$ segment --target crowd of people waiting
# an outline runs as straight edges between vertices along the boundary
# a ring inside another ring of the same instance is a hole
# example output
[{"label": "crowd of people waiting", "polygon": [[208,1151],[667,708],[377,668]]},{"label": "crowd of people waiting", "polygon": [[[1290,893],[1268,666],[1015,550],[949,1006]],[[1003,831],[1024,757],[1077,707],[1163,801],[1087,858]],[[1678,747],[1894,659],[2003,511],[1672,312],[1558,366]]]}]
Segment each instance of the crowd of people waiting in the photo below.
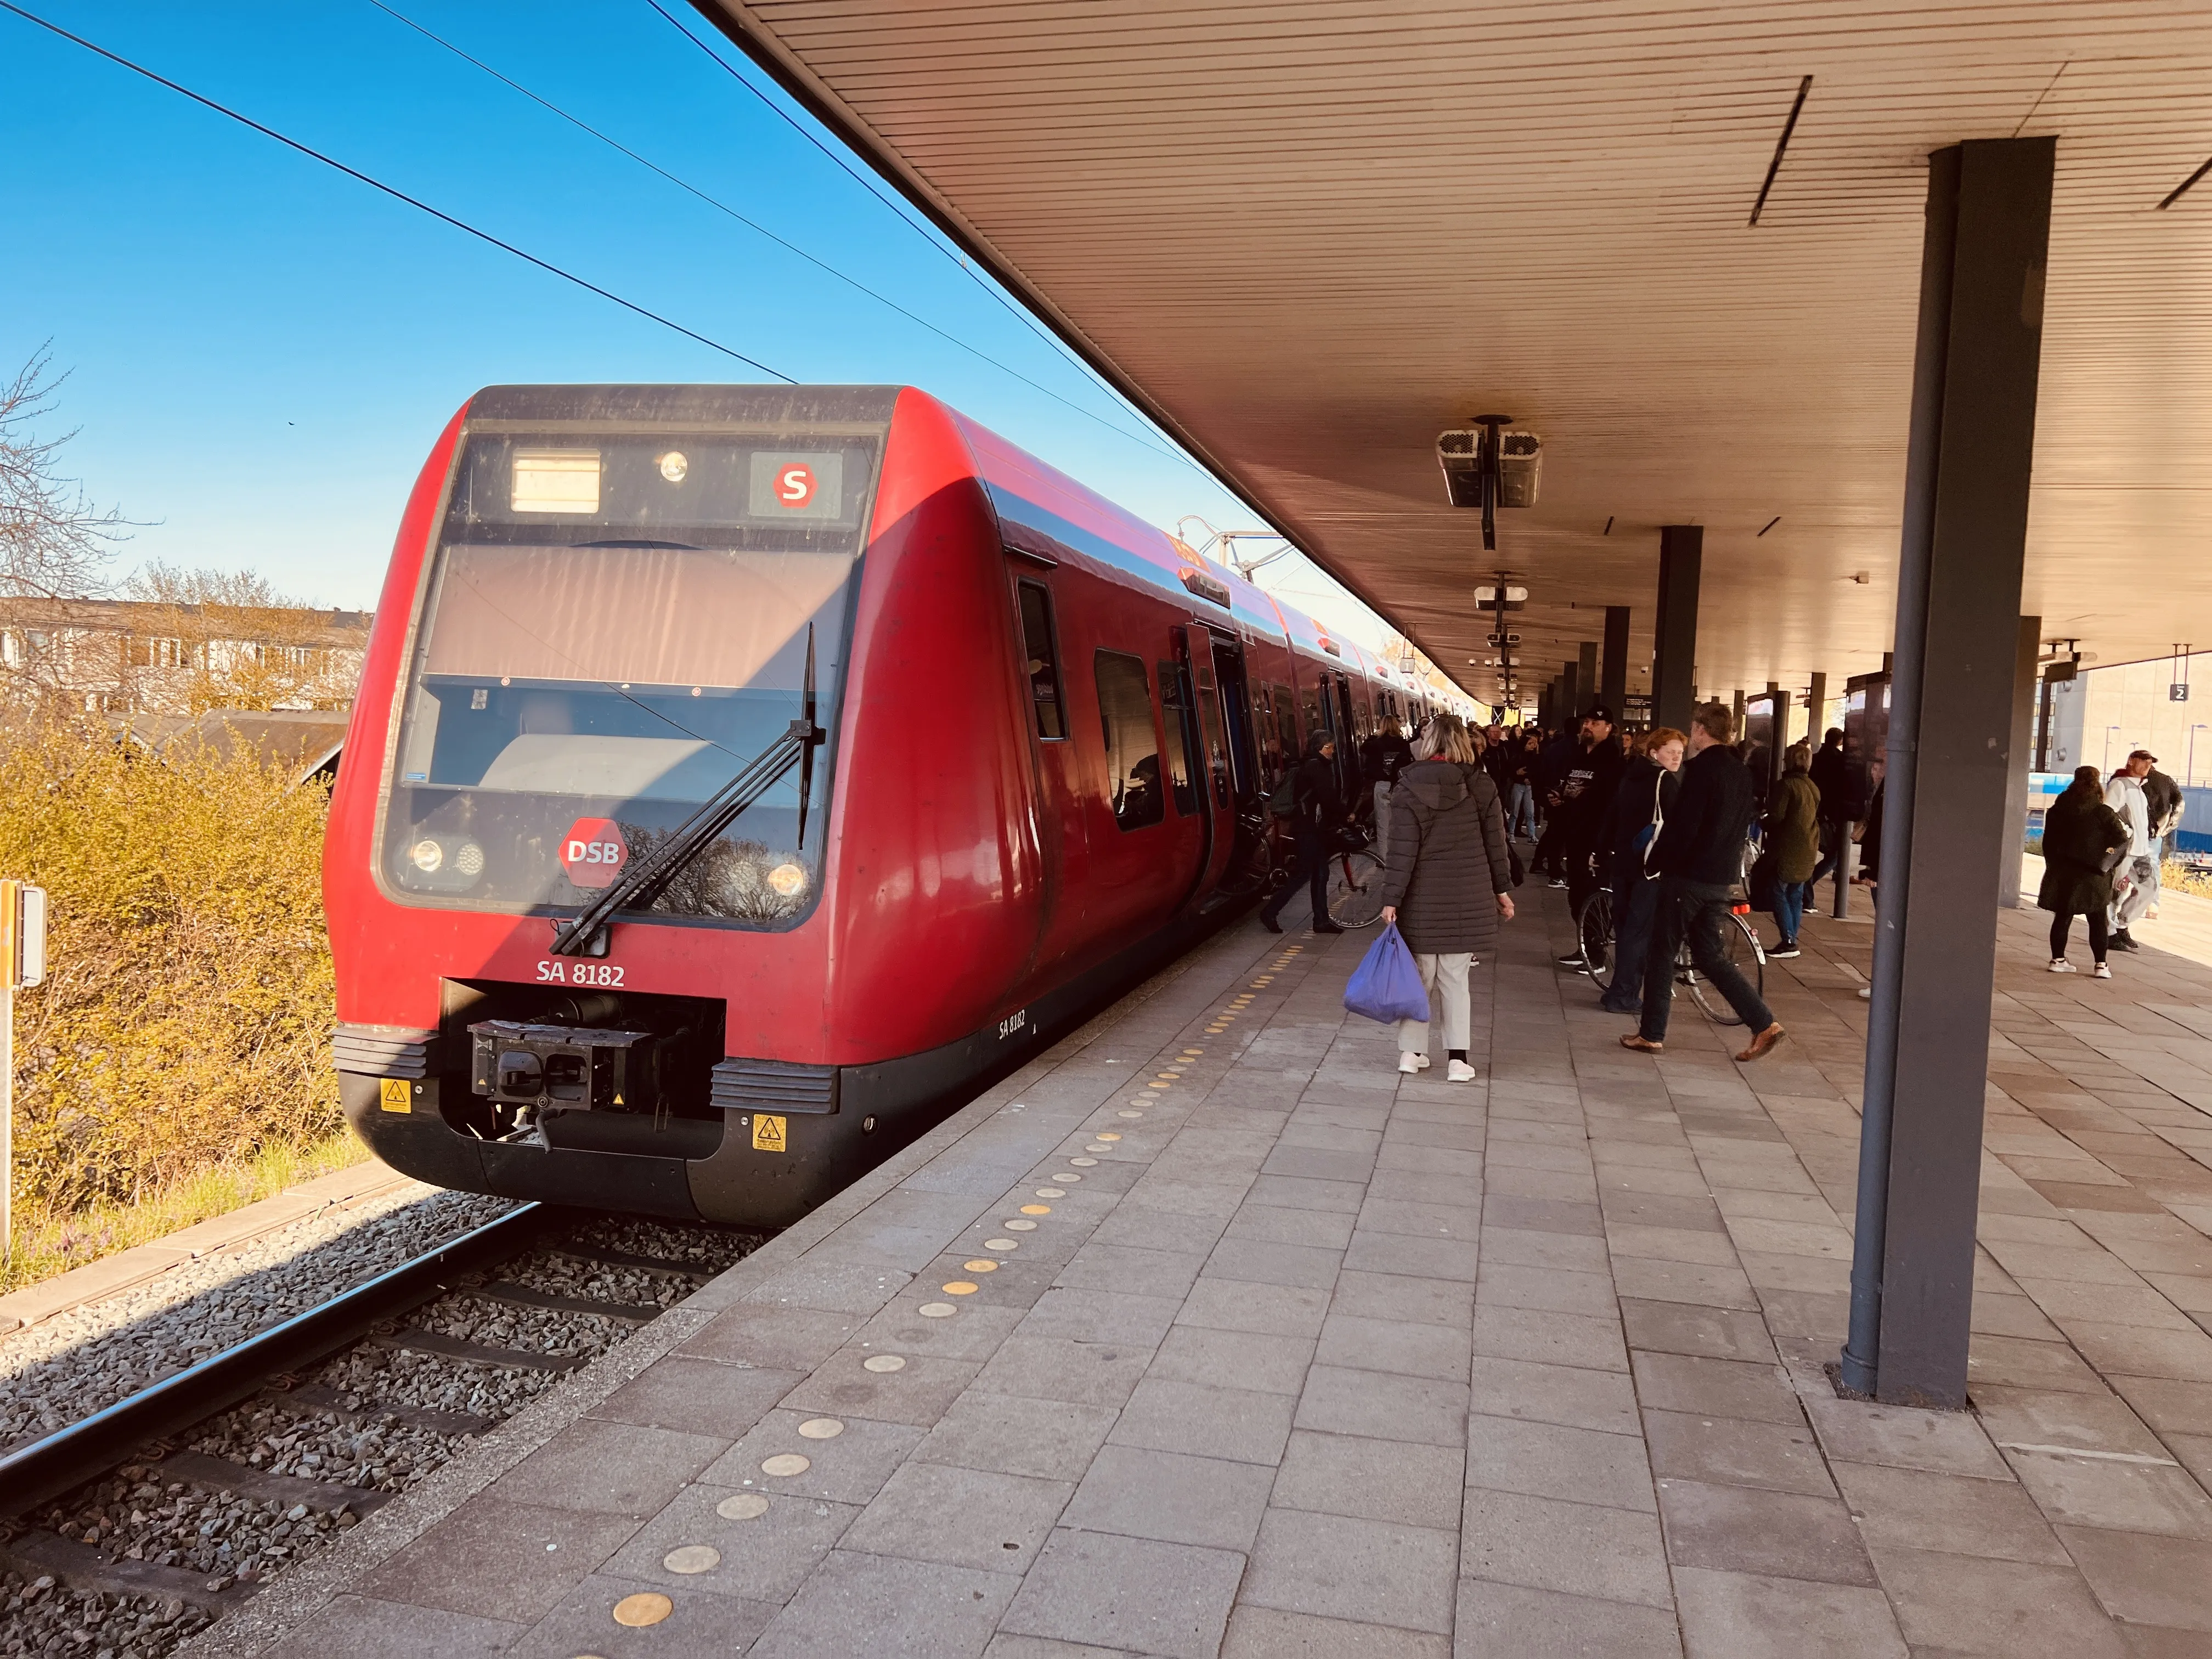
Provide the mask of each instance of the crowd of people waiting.
[{"label": "crowd of people waiting", "polygon": [[[1396,924],[1434,997],[1451,1081],[1471,1079],[1469,969],[1494,946],[1524,873],[1516,842],[1533,844],[1528,866],[1566,892],[1570,913],[1579,918],[1592,894],[1609,890],[1612,973],[1598,1006],[1638,1020],[1623,1047],[1662,1053],[1680,953],[1718,991],[1753,1035],[1739,1061],[1770,1054],[1786,1032],[1723,949],[1725,919],[1744,902],[1771,914],[1777,935],[1767,958],[1794,959],[1814,887],[1858,848],[1858,883],[1878,888],[1884,792],[1879,757],[1856,789],[1840,728],[1790,745],[1770,782],[1763,754],[1747,754],[1726,705],[1698,707],[1687,732],[1665,726],[1626,735],[1607,708],[1594,705],[1571,732],[1470,725],[1448,712],[1433,714],[1410,739],[1394,726],[1379,728],[1342,767],[1333,743],[1316,733],[1285,789],[1297,867],[1262,911],[1262,925],[1279,933],[1279,914],[1301,886],[1310,888],[1316,933],[1341,932],[1327,913],[1328,864],[1345,825],[1366,821],[1383,869],[1382,919]],[[2086,766],[2046,811],[2040,907],[2053,913],[2051,971],[2070,972],[2066,944],[2075,916],[2086,921],[2095,976],[2108,979],[2107,951],[2138,949],[2128,928],[2157,902],[2160,845],[2180,817],[2182,790],[2140,749],[2108,780]],[[1430,1023],[1407,1021],[1398,1027],[1402,1073],[1429,1068]],[[1562,970],[1589,972],[1590,959],[1582,949],[1557,958]]]}]

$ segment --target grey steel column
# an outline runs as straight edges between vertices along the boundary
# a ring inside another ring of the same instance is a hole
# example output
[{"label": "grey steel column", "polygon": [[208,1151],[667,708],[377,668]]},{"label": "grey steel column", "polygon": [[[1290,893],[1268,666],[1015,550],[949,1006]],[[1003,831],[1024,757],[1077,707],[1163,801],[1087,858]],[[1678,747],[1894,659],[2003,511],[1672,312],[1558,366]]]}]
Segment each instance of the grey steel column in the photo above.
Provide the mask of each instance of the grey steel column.
[{"label": "grey steel column", "polygon": [[1824,712],[1826,697],[1826,677],[1823,672],[1811,674],[1807,697],[1808,739],[1817,752],[1825,738]]},{"label": "grey steel column", "polygon": [[1880,888],[1868,1041],[1850,1334],[1841,1360],[1844,1385],[1890,1403],[1957,1408],[1965,1404],[1999,866],[2004,853],[2023,568],[2056,139],[1971,140],[1931,155],[1899,582]]},{"label": "grey steel column", "polygon": [[1668,526],[1662,528],[1655,629],[1652,697],[1654,723],[1687,731],[1692,707],[1702,550],[1702,526]]},{"label": "grey steel column", "polygon": [[2028,775],[2035,761],[2033,752],[2041,639],[2041,617],[2020,617],[2008,767],[2005,802],[2005,848],[1998,869],[1998,903],[2004,908],[2018,908],[2021,902],[2021,866],[2028,813]]},{"label": "grey steel column", "polygon": [[1630,606],[1607,606],[1606,611],[1600,700],[1613,710],[1617,720],[1625,719],[1630,618]]},{"label": "grey steel column", "polygon": [[[1578,647],[1577,682],[1581,701],[1579,705],[1572,713],[1577,716],[1599,699],[1598,693],[1600,665],[1599,657],[1600,647],[1597,641],[1583,641]],[[1614,708],[1615,718],[1619,718],[1619,709]]]},{"label": "grey steel column", "polygon": [[1734,728],[1736,742],[1741,743],[1743,735],[1746,696],[1743,690],[1739,689],[1733,693],[1732,707],[1734,720]]}]

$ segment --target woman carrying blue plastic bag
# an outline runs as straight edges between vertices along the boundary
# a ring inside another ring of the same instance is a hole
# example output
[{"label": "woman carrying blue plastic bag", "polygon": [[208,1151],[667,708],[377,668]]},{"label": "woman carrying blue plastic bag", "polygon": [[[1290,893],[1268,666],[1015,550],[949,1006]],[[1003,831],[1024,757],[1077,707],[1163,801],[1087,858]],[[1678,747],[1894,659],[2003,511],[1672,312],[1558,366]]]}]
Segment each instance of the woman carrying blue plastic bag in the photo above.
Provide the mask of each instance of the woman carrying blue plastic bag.
[{"label": "woman carrying blue plastic bag", "polygon": [[[1436,1004],[1451,1082],[1472,1081],[1478,1074],[1467,1060],[1472,1025],[1469,970],[1480,955],[1495,950],[1499,921],[1514,915],[1511,868],[1501,804],[1494,784],[1480,765],[1465,726],[1455,715],[1434,715],[1413,744],[1414,762],[1402,769],[1392,793],[1382,919],[1397,926]],[[1401,1073],[1414,1073],[1430,1066],[1430,1021],[1403,1019],[1398,1024]]]}]

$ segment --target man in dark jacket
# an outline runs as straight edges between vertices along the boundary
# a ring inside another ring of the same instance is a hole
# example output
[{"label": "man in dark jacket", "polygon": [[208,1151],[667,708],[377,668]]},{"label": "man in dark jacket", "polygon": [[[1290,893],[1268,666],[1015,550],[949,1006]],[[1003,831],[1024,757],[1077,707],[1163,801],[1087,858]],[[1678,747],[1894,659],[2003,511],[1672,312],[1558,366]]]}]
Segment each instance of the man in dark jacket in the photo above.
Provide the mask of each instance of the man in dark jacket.
[{"label": "man in dark jacket", "polygon": [[1760,1059],[1779,1043],[1785,1033],[1761,999],[1726,957],[1721,931],[1742,871],[1747,836],[1758,811],[1752,780],[1729,744],[1734,734],[1734,718],[1727,707],[1714,702],[1697,709],[1688,741],[1689,756],[1673,806],[1653,845],[1651,861],[1662,874],[1658,914],[1646,958],[1641,1029],[1620,1039],[1623,1047],[1653,1054],[1662,1053],[1671,1008],[1674,959],[1685,938],[1689,940],[1693,966],[1722,994],[1753,1036],[1750,1044],[1735,1056],[1740,1062]]},{"label": "man in dark jacket", "polygon": [[[1559,784],[1559,804],[1556,811],[1561,821],[1561,848],[1566,874],[1570,915],[1578,916],[1583,902],[1601,885],[1595,865],[1602,846],[1604,830],[1621,776],[1625,757],[1613,734],[1612,710],[1595,704],[1582,719],[1576,750]],[[1578,952],[1559,959],[1561,966],[1575,968],[1583,964]]]},{"label": "man in dark jacket", "polygon": [[1639,1014],[1644,969],[1656,908],[1660,882],[1645,868],[1645,851],[1659,823],[1674,810],[1686,738],[1679,730],[1661,726],[1648,733],[1638,753],[1627,761],[1607,821],[1603,842],[1612,888],[1613,977],[1598,1006],[1610,1012]]},{"label": "man in dark jacket", "polygon": [[1536,799],[1540,802],[1545,825],[1532,858],[1532,868],[1549,875],[1553,887],[1565,887],[1564,817],[1559,811],[1562,785],[1579,751],[1574,733],[1561,732],[1541,749],[1530,771]]},{"label": "man in dark jacket", "polygon": [[1401,729],[1394,722],[1383,721],[1359,748],[1363,782],[1370,787],[1376,783],[1395,783],[1401,769],[1412,759],[1411,747]]},{"label": "man in dark jacket", "polygon": [[2160,885],[2160,872],[2172,833],[2179,826],[2185,799],[2181,787],[2168,775],[2157,769],[2154,761],[2146,771],[2142,782],[2148,811],[2154,843],[2144,915],[2154,918],[2157,913]]},{"label": "man in dark jacket", "polygon": [[1329,838],[1346,818],[1339,787],[1334,741],[1318,731],[1308,734],[1305,754],[1292,780],[1294,863],[1291,876],[1262,908],[1260,921],[1270,933],[1283,932],[1277,918],[1303,880],[1310,887],[1313,932],[1326,934],[1345,931],[1329,918],[1327,891]]},{"label": "man in dark jacket", "polygon": [[1819,823],[1820,858],[1809,881],[1815,884],[1830,872],[1840,857],[1856,814],[1850,798],[1850,773],[1844,750],[1844,734],[1841,728],[1828,728],[1820,748],[1814,757],[1808,771],[1811,781],[1819,793]]}]

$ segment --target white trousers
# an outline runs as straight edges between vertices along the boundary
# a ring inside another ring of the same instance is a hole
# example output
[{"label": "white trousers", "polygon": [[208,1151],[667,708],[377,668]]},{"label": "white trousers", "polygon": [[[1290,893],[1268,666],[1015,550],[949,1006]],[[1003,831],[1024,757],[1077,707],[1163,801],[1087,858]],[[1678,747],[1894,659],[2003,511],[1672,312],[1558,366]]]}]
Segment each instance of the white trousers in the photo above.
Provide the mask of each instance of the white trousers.
[{"label": "white trousers", "polygon": [[[1464,1050],[1470,1046],[1471,1003],[1468,973],[1474,957],[1468,952],[1439,954],[1414,953],[1414,959],[1425,986],[1430,990],[1432,1015],[1442,1023],[1443,1048]],[[1396,1026],[1401,1052],[1428,1054],[1431,1021],[1401,1020]]]}]

